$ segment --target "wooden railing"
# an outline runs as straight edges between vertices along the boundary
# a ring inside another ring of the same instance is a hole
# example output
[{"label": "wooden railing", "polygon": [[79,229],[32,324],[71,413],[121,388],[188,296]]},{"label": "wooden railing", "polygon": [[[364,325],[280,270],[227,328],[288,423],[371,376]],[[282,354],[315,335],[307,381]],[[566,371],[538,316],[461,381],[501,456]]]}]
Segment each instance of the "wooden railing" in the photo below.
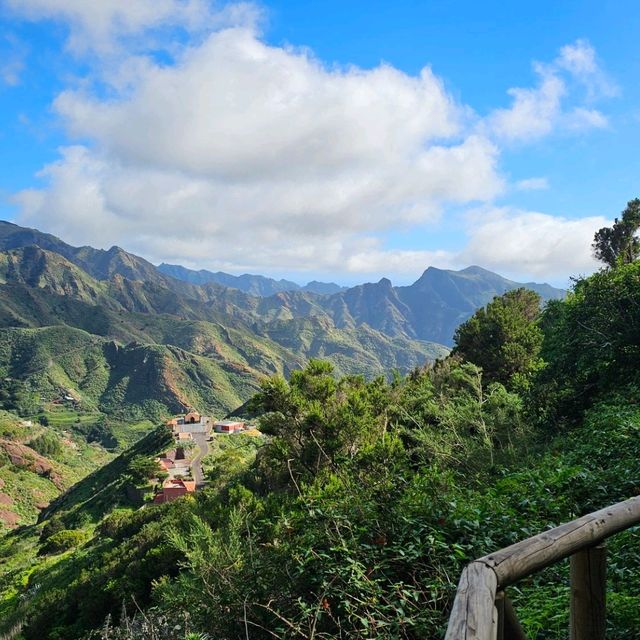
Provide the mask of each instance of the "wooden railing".
[{"label": "wooden railing", "polygon": [[603,542],[606,538],[640,523],[640,497],[635,497],[572,521],[473,561],[462,572],[450,617],[445,640],[524,640],[526,636],[504,589],[522,578],[570,556],[571,601],[570,606],[570,640],[602,640],[605,634],[606,552]]}]

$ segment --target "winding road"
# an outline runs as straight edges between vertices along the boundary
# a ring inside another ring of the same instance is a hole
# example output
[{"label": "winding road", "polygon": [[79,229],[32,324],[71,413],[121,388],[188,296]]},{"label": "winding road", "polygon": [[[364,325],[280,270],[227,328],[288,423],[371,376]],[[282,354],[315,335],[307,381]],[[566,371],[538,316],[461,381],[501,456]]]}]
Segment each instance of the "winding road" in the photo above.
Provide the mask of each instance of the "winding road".
[{"label": "winding road", "polygon": [[205,480],[202,468],[202,459],[209,453],[209,447],[207,439],[208,435],[207,433],[198,433],[194,432],[192,436],[197,446],[198,452],[191,462],[191,469],[197,488],[201,487],[205,484]]}]

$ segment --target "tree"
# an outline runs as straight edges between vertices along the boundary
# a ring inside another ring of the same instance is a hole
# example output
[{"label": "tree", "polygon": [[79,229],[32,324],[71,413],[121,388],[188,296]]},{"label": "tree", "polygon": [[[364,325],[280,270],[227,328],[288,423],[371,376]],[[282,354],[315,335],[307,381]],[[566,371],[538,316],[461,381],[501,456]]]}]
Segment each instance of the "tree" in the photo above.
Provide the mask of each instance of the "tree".
[{"label": "tree", "polygon": [[155,459],[143,456],[136,456],[131,461],[129,465],[129,472],[134,481],[141,483],[158,476],[162,469],[159,464]]},{"label": "tree", "polygon": [[293,474],[311,479],[326,467],[334,469],[339,462],[353,459],[366,447],[374,442],[384,430],[387,385],[380,378],[367,383],[361,376],[348,376],[336,381],[331,363],[312,359],[303,371],[293,371],[288,384],[281,376],[275,376],[263,382],[260,393],[252,399],[252,410],[264,412],[260,419],[261,430],[266,434],[274,437],[268,447],[269,465],[272,470],[279,468],[288,478]]},{"label": "tree", "polygon": [[546,414],[545,421],[551,424],[579,421],[584,410],[599,398],[613,394],[629,393],[635,401],[640,383],[638,364],[640,357],[640,260],[629,264],[621,264],[614,269],[603,270],[576,282],[573,290],[564,301],[555,301],[549,304],[543,313],[540,324],[544,337],[541,354],[547,364],[535,383],[536,415]]},{"label": "tree", "polygon": [[45,432],[29,442],[28,441],[28,446],[42,455],[48,457],[56,457],[62,454],[63,449],[59,437],[53,432]]},{"label": "tree", "polygon": [[640,199],[637,198],[628,202],[627,206],[623,212],[621,219],[616,218],[612,227],[604,227],[596,232],[592,246],[594,257],[605,264],[610,268],[614,268],[619,264],[628,264],[635,261],[640,255],[640,240],[635,236],[640,226]]},{"label": "tree", "polygon": [[455,346],[452,353],[481,367],[483,371],[483,381],[485,385],[498,382],[510,388],[526,385],[532,374],[543,365],[539,355],[542,342],[542,333],[536,322],[540,312],[540,295],[524,288],[518,288],[495,298],[485,307],[480,309],[466,322],[457,329],[454,338]]}]

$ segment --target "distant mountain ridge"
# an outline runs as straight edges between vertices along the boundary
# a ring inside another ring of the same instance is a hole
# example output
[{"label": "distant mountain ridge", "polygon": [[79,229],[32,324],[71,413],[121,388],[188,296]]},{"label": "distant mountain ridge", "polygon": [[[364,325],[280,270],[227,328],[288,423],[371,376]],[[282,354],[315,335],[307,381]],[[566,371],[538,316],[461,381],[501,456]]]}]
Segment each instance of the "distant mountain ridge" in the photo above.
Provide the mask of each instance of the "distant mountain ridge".
[{"label": "distant mountain ridge", "polygon": [[[395,369],[406,371],[447,354],[445,347],[400,336],[388,336],[366,324],[337,327],[328,313],[317,303],[325,297],[307,292],[283,292],[264,299],[216,284],[192,285],[158,272],[148,261],[117,248],[104,252],[87,247],[75,248],[50,235],[0,222],[0,388],[3,376],[19,379],[48,402],[70,387],[86,407],[109,414],[124,410],[129,415],[161,415],[189,405],[223,416],[245,402],[257,390],[262,377],[276,373],[287,375],[314,356],[332,360],[338,372],[376,376]],[[68,368],[59,369],[66,352],[55,347],[66,344],[77,355]],[[95,364],[91,375],[84,374],[88,361]],[[103,379],[100,389],[96,388],[98,371]],[[111,345],[123,345],[114,352]]]},{"label": "distant mountain ridge", "polygon": [[[99,281],[109,281],[109,296],[116,299],[129,311],[152,313],[172,313],[189,319],[238,323],[263,327],[274,321],[282,322],[305,318],[324,318],[340,330],[351,331],[365,325],[391,338],[426,341],[451,346],[455,329],[480,307],[509,290],[523,286],[538,292],[544,301],[565,297],[566,292],[546,284],[515,282],[475,265],[457,272],[429,267],[413,285],[394,287],[387,278],[345,289],[331,283],[311,282],[303,288],[292,282],[251,275],[234,276],[221,272],[195,271],[174,265],[157,266],[116,246],[106,251],[85,247],[75,248],[52,235],[0,221],[0,251],[35,245],[59,254]],[[248,294],[243,288],[257,293]],[[214,276],[221,282],[211,281]]]},{"label": "distant mountain ridge", "polygon": [[340,292],[346,288],[334,283],[328,283],[316,281],[312,281],[303,286],[291,281],[283,279],[278,280],[260,275],[246,274],[238,276],[219,271],[213,272],[206,270],[191,270],[179,265],[162,263],[156,268],[162,273],[183,281],[199,285],[214,283],[227,287],[234,288],[254,296],[267,297],[283,291],[306,291],[322,295],[328,295]]},{"label": "distant mountain ridge", "polygon": [[451,346],[456,328],[476,311],[497,296],[515,288],[526,287],[538,293],[544,301],[563,298],[567,292],[545,283],[519,283],[477,266],[471,266],[459,271],[447,270],[429,267],[413,285],[394,287],[387,277],[375,283],[365,283],[327,295],[315,295],[302,289],[284,290],[270,296],[263,296],[251,311],[264,320],[325,316],[329,317],[339,329],[353,329],[365,324],[389,336],[428,341]]}]

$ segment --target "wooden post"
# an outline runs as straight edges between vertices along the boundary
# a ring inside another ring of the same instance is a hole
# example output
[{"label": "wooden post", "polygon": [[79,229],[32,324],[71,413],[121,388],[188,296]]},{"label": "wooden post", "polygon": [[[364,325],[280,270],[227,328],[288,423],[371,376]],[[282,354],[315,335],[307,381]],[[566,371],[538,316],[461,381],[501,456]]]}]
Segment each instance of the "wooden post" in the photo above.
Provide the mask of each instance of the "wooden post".
[{"label": "wooden post", "polygon": [[505,594],[502,590],[497,592],[495,602],[495,608],[497,616],[497,629],[495,634],[496,640],[505,640],[504,625],[505,621],[504,618],[505,608],[504,610],[505,602]]},{"label": "wooden post", "polygon": [[512,604],[510,600],[506,595],[504,591],[497,591],[495,606],[497,611],[498,617],[497,640],[527,640],[526,636],[517,618]]},{"label": "wooden post", "polygon": [[497,629],[495,611],[496,585],[496,576],[492,569],[481,563],[472,562],[463,571],[458,586],[457,593],[449,620],[445,640],[494,640]]},{"label": "wooden post", "polygon": [[505,595],[504,600],[504,640],[527,640],[527,637],[517,617],[511,600]]},{"label": "wooden post", "polygon": [[604,640],[606,623],[606,548],[603,544],[580,551],[571,556],[570,565],[571,601],[570,614],[570,640]]}]

